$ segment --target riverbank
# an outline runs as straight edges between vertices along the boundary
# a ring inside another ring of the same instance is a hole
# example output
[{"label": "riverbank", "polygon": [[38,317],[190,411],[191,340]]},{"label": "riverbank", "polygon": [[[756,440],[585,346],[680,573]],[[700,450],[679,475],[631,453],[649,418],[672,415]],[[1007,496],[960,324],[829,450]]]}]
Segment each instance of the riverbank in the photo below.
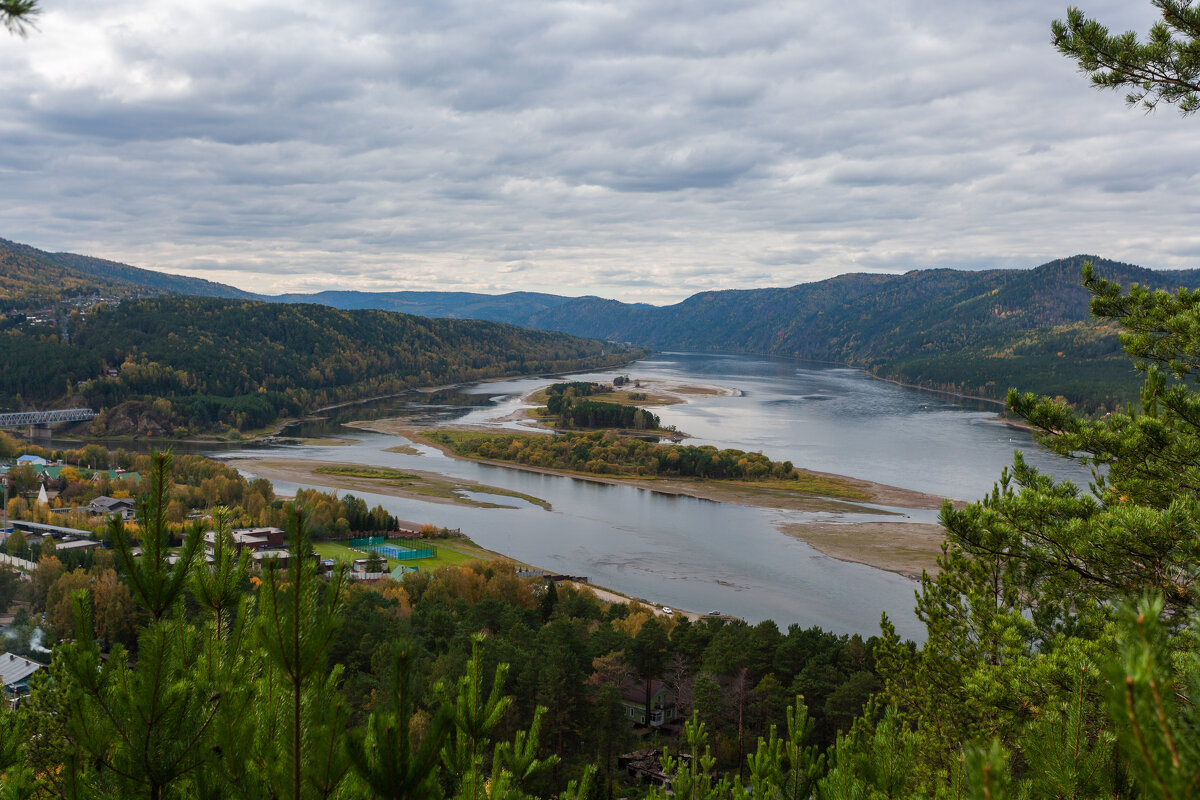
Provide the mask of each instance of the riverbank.
[{"label": "riverbank", "polygon": [[[433,447],[448,457],[533,473],[566,477],[593,482],[629,486],[667,494],[687,495],[695,498],[743,505],[801,511],[838,511],[860,513],[887,513],[862,504],[903,507],[909,509],[936,509],[941,507],[942,497],[831,473],[799,469],[802,474],[846,489],[844,498],[839,498],[799,492],[778,482],[721,480],[651,476],[646,477],[604,474],[549,468],[486,458],[462,456],[445,444],[427,436],[425,430],[399,425],[387,432]],[[390,426],[372,424],[371,430],[382,432]],[[482,428],[482,433],[497,434],[494,429]]]},{"label": "riverbank", "polygon": [[[892,486],[826,473],[813,473],[850,484],[863,493],[864,503],[794,493],[740,483],[659,478],[652,481],[574,473],[482,459],[464,459],[508,469],[692,497],[713,502],[807,513],[877,515],[881,521],[840,522],[832,520],[779,523],[782,533],[800,539],[830,558],[857,563],[916,579],[926,570],[934,573],[943,538],[941,526],[894,519],[906,510],[927,510],[941,508],[941,497]],[[245,455],[229,459],[229,463],[244,472],[270,480],[372,493],[442,504],[457,504],[505,509],[502,497],[513,496],[548,509],[549,503],[506,490],[463,481],[440,473],[407,469],[404,473],[420,479],[415,481],[390,480],[385,472],[374,478],[355,474],[364,466],[317,461]],[[460,458],[440,444],[423,439],[420,431],[401,426],[399,421],[374,421],[356,426],[400,436],[434,447],[452,458]],[[494,502],[476,500],[456,494],[465,491],[486,493],[498,497]]]},{"label": "riverbank", "polygon": [[[439,504],[455,504],[479,508],[516,508],[520,506],[503,503],[502,498],[508,497],[551,511],[551,504],[543,499],[497,487],[462,480],[439,473],[420,470],[388,470],[347,463],[239,455],[227,459],[226,463],[247,475],[264,478],[274,483],[278,481],[384,495]],[[496,501],[479,500],[465,496],[467,492],[496,496]]]}]

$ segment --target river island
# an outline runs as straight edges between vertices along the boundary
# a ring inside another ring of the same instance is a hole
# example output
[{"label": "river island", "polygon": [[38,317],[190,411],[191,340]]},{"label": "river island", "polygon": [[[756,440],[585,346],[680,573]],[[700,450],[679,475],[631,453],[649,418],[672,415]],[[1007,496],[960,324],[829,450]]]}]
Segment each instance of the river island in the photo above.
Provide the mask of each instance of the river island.
[{"label": "river island", "polygon": [[[905,512],[940,508],[942,497],[859,479],[798,468],[787,462],[773,462],[758,453],[657,442],[652,435],[640,438],[603,430],[555,433],[527,408],[481,425],[417,426],[405,418],[350,422],[351,427],[404,438],[394,450],[413,453],[413,444],[433,446],[447,456],[512,469],[602,483],[626,485],[654,492],[683,495],[716,502],[798,512],[821,512],[823,519],[779,523],[780,532],[802,540],[825,555],[916,578],[924,571],[935,571],[944,536],[940,525],[910,520]],[[269,479],[376,493],[437,503],[456,503],[494,508],[503,513],[506,495],[549,510],[549,503],[538,498],[425,470],[398,470],[362,464],[251,456],[237,458],[238,466]],[[626,391],[644,406],[686,403],[689,394],[735,395],[738,390],[715,386],[675,386],[665,382],[640,382]],[[527,393],[522,401],[535,406],[546,400],[548,385]],[[484,501],[471,493],[490,495]]]}]

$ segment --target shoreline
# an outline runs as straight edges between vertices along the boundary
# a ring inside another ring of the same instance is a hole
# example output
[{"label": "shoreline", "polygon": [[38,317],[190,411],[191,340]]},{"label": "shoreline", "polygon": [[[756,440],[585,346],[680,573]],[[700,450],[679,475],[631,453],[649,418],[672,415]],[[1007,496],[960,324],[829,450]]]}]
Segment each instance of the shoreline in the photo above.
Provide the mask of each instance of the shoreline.
[{"label": "shoreline", "polygon": [[[879,520],[848,522],[835,521],[779,522],[776,526],[781,533],[801,540],[827,557],[864,565],[918,580],[923,571],[936,572],[944,533],[939,525],[894,519],[905,510],[930,510],[942,507],[942,497],[868,481],[809,470],[813,474],[839,479],[867,493],[867,499],[859,501],[790,493],[774,489],[758,489],[740,484],[723,486],[721,481],[691,481],[687,479],[658,479],[653,481],[584,474],[485,459],[464,458],[440,444],[423,439],[419,430],[403,427],[400,420],[371,420],[355,427],[405,438],[435,448],[450,458],[527,472],[690,497],[701,500],[783,511],[868,514],[878,515]],[[234,467],[274,481],[281,481],[353,491],[362,491],[446,505],[461,502],[452,498],[433,496],[381,479],[332,474],[318,471],[321,467],[341,466],[336,462],[245,455],[227,460]],[[437,483],[455,485],[468,483],[440,473],[416,470],[404,470]],[[890,507],[896,511],[871,507],[862,503]],[[473,491],[486,491],[486,487],[472,486]],[[494,434],[495,428],[476,426]]]},{"label": "shoreline", "polygon": [[[795,493],[768,487],[755,487],[750,482],[708,481],[684,478],[639,478],[628,476],[597,475],[490,459],[467,457],[456,454],[449,447],[424,437],[421,429],[405,425],[402,420],[370,420],[354,427],[400,437],[436,449],[448,458],[538,474],[549,475],[612,485],[621,485],[666,494],[691,496],[698,499],[742,505],[790,510],[824,510],[863,513],[872,513],[872,509],[859,504],[864,503],[918,510],[941,509],[944,497],[837,474],[798,468],[807,474],[836,480],[866,494],[863,498],[841,498]],[[478,425],[454,427],[450,429],[503,435],[504,429]],[[753,502],[751,497],[758,495],[760,502]],[[820,504],[822,508],[813,508],[812,504]],[[763,498],[774,502],[761,502]]]},{"label": "shoreline", "polygon": [[[643,479],[597,475],[459,455],[446,446],[423,437],[422,433],[435,428],[412,425],[401,419],[355,421],[349,426],[395,436],[432,447],[447,457],[501,468],[614,485],[621,485],[644,490],[751,507],[808,512],[878,514],[886,522],[780,522],[776,527],[782,534],[800,539],[827,557],[861,564],[916,580],[925,572],[935,572],[945,534],[939,525],[886,519],[905,510],[940,510],[944,497],[841,475],[801,468],[805,473],[837,481],[865,494],[865,499],[843,499],[795,493],[742,483],[665,478]],[[688,402],[686,394],[698,393],[737,396],[742,392],[726,386],[664,385],[660,382],[651,389],[674,395],[680,402]],[[444,426],[453,429],[493,434],[516,433],[515,429],[485,424]],[[553,430],[529,418],[518,424],[523,431],[553,434]],[[543,387],[526,392],[520,399],[527,404]],[[872,508],[861,503],[891,507],[897,511]],[[518,412],[493,421],[510,421]],[[965,502],[952,500],[959,507]]]},{"label": "shoreline", "polygon": [[320,486],[336,490],[367,492],[443,505],[462,505],[480,508],[520,508],[500,502],[477,501],[458,496],[456,492],[473,492],[492,495],[498,498],[511,497],[549,511],[551,507],[550,503],[540,498],[513,492],[500,488],[458,479],[436,472],[421,470],[403,470],[405,474],[411,475],[415,480],[406,482],[386,477],[369,477],[323,471],[322,468],[354,468],[362,466],[342,462],[299,459],[286,459],[248,455],[224,459],[225,463],[237,469],[274,482],[279,481]]},{"label": "shoreline", "polygon": [[[205,436],[181,438],[163,437],[146,437],[137,435],[105,436],[68,434],[56,437],[64,441],[74,441],[102,443],[162,443],[168,447],[172,444],[209,445],[266,443],[279,436],[286,427],[302,422],[320,419],[319,414],[332,410],[401,396],[411,393],[432,393],[462,387],[523,378],[556,377],[576,374],[587,370],[575,369],[548,373],[500,375],[473,381],[464,381],[436,386],[415,387],[402,391],[345,401],[320,407],[301,416],[284,418],[254,432],[243,434],[239,431],[233,436]],[[647,350],[641,357],[590,371],[599,371],[620,369],[652,355],[653,351]]]}]

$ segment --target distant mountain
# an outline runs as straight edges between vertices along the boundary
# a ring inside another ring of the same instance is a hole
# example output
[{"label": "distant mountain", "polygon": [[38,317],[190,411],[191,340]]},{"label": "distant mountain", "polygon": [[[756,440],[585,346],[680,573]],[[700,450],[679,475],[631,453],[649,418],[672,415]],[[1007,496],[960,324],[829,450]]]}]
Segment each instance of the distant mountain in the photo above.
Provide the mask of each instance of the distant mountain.
[{"label": "distant mountain", "polygon": [[916,270],[901,274],[849,274],[792,287],[702,292],[670,306],[625,303],[596,297],[569,298],[548,294],[516,293],[495,296],[466,293],[405,292],[384,294],[348,292],[285,296],[287,300],[326,302],[344,308],[386,308],[429,316],[472,317],[656,348],[756,353],[861,366],[880,376],[929,387],[997,399],[1010,387],[1066,397],[1090,409],[1109,408],[1136,398],[1141,379],[1122,352],[1115,328],[1091,319],[1087,293],[1079,283],[1083,263],[1092,261],[1101,275],[1126,285],[1134,282],[1153,288],[1200,287],[1200,271],[1156,271],[1092,256],[1074,256],[1031,269],[957,270]]},{"label": "distant mountain", "polygon": [[52,303],[80,295],[95,294],[121,297],[134,295],[175,294],[243,299],[255,299],[256,295],[222,284],[200,279],[157,272],[102,259],[68,253],[51,253],[0,238],[0,308],[20,308]]},{"label": "distant mountain", "polygon": [[849,364],[904,382],[992,398],[1001,398],[1009,386],[1070,398],[1093,410],[1135,399],[1140,380],[1121,351],[1114,327],[1096,324],[1088,312],[1088,294],[1079,284],[1083,262],[1092,261],[1101,275],[1127,285],[1134,282],[1153,288],[1200,288],[1200,270],[1158,271],[1091,256],[1063,258],[1033,269],[955,270],[916,270],[901,274],[850,274],[790,287],[702,292],[670,306],[624,303],[609,299],[522,292],[494,295],[463,292],[385,292],[334,291],[261,297],[222,284],[170,275],[67,253],[50,253],[0,240],[0,308],[12,308],[34,296],[52,298],[78,294],[85,288],[138,294],[186,294],[272,301],[278,303],[316,303],[344,310],[387,310],[437,318],[478,319],[656,348],[756,353]]},{"label": "distant mountain", "polygon": [[1090,260],[1102,276],[1122,283],[1165,289],[1200,287],[1200,270],[1157,271],[1091,256],[1074,256],[1027,270],[916,270],[900,275],[851,274],[786,288],[706,292],[666,307],[634,306],[596,298],[580,298],[539,313],[524,322],[528,326],[658,348],[759,353],[862,366],[879,375],[921,385],[999,399],[1009,387],[1068,397],[1090,408],[1109,407],[1135,398],[1140,379],[1121,350],[1115,329],[1090,317],[1087,293],[1080,284],[1081,266]]},{"label": "distant mountain", "polygon": [[461,292],[435,292],[409,291],[389,292],[325,291],[313,294],[288,294],[273,296],[262,296],[264,300],[286,303],[317,303],[345,310],[372,309],[393,311],[435,318],[460,318],[522,324],[535,315],[571,301],[573,298],[543,293],[517,292],[495,295]]}]

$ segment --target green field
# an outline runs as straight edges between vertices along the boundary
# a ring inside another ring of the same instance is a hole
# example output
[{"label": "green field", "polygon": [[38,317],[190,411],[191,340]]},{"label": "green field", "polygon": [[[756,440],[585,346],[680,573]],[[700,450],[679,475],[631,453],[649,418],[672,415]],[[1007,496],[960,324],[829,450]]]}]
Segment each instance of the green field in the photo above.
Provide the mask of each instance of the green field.
[{"label": "green field", "polygon": [[[438,555],[434,558],[416,560],[404,562],[406,565],[419,567],[421,571],[431,571],[443,566],[452,566],[475,560],[485,560],[498,555],[469,544],[456,542],[448,545],[445,540],[427,541],[396,540],[399,546],[419,549],[426,544],[436,546]],[[331,559],[348,563],[356,559],[366,557],[370,554],[365,550],[359,550],[337,542],[319,542],[314,544],[313,548],[322,559]],[[388,570],[393,569],[400,562],[388,559]]]}]

